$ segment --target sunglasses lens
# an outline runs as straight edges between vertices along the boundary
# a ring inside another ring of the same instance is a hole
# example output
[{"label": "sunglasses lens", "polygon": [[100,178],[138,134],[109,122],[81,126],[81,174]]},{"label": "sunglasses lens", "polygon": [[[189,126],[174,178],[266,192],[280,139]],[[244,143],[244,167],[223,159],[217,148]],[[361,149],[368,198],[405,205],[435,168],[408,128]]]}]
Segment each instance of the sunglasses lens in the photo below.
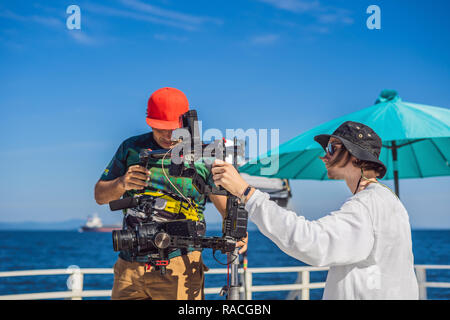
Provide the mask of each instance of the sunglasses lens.
[{"label": "sunglasses lens", "polygon": [[332,144],[328,144],[327,147],[327,152],[331,155],[333,155],[334,152],[334,148]]}]

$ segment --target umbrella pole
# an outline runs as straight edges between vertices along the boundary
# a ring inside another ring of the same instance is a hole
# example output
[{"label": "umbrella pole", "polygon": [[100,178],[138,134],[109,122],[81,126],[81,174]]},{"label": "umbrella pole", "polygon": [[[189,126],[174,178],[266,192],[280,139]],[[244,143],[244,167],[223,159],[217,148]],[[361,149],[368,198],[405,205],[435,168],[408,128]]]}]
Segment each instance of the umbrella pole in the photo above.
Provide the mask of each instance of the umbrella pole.
[{"label": "umbrella pole", "polygon": [[394,140],[392,143],[392,144],[393,166],[394,164],[394,178],[395,192],[398,197],[399,197],[399,184],[398,169],[397,152],[397,148],[396,143]]}]

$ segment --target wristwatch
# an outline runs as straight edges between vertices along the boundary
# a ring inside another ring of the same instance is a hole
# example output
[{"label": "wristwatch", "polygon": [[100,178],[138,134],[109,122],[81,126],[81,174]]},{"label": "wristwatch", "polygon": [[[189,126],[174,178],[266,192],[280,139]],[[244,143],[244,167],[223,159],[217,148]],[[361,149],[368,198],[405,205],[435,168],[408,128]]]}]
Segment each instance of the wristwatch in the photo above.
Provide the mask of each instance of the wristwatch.
[{"label": "wristwatch", "polygon": [[246,198],[251,190],[252,187],[249,185],[244,191],[242,195],[240,197],[240,199],[239,197],[241,203],[245,204],[245,202]]}]

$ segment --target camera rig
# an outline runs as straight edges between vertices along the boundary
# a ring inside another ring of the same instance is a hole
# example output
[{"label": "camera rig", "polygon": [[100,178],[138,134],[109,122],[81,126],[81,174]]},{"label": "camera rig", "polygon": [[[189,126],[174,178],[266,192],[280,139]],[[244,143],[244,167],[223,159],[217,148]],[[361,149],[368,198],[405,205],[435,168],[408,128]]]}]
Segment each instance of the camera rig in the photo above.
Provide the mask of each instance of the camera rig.
[{"label": "camera rig", "polygon": [[[191,110],[180,116],[180,128],[172,131],[172,141],[177,142],[173,148],[157,150],[142,149],[139,156],[140,165],[147,168],[150,159],[165,159],[170,154],[169,176],[192,178],[192,183],[199,193],[206,195],[210,194],[227,196],[226,209],[226,215],[223,221],[221,237],[211,237],[205,236],[206,227],[204,223],[192,220],[150,221],[137,226],[132,230],[113,231],[113,246],[115,251],[127,250],[132,256],[145,255],[150,256],[148,264],[158,268],[163,275],[170,261],[168,257],[171,250],[181,248],[190,249],[211,248],[214,254],[217,250],[228,254],[228,262],[231,266],[231,284],[223,289],[227,295],[228,299],[235,300],[239,299],[238,267],[238,249],[235,244],[246,236],[248,215],[243,205],[238,198],[221,187],[212,186],[197,172],[194,163],[200,160],[210,169],[215,159],[225,160],[226,156],[231,156],[233,164],[237,169],[237,156],[244,156],[244,141],[238,141],[235,136],[231,147],[226,145],[226,139],[216,140],[208,144],[202,142],[200,135],[196,110]],[[139,196],[120,199],[109,203],[111,211],[133,208],[151,217],[158,205],[159,197],[143,194]]]},{"label": "camera rig", "polygon": [[[124,250],[130,252],[132,256],[145,255],[151,256],[147,264],[160,268],[161,273],[165,274],[165,268],[169,263],[168,254],[173,249],[185,248],[186,249],[196,249],[211,248],[214,252],[218,250],[225,254],[233,252],[237,241],[246,236],[246,224],[247,213],[239,208],[229,217],[227,223],[223,223],[223,233],[222,237],[209,237],[205,236],[206,227],[204,223],[192,220],[150,221],[136,226],[131,230],[117,230],[113,231],[113,245],[114,251],[120,251]],[[110,207],[113,211],[133,208],[150,216],[158,205],[159,196],[143,195],[110,202]]]}]

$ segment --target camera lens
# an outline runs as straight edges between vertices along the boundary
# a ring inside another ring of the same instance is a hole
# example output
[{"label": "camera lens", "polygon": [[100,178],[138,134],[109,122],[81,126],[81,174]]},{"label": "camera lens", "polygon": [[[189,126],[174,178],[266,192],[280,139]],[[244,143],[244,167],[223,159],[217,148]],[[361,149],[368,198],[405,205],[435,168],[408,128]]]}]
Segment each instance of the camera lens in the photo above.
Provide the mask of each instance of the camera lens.
[{"label": "camera lens", "polygon": [[113,245],[114,251],[129,250],[133,249],[133,244],[134,240],[133,233],[132,231],[124,230],[114,230],[112,233]]}]

